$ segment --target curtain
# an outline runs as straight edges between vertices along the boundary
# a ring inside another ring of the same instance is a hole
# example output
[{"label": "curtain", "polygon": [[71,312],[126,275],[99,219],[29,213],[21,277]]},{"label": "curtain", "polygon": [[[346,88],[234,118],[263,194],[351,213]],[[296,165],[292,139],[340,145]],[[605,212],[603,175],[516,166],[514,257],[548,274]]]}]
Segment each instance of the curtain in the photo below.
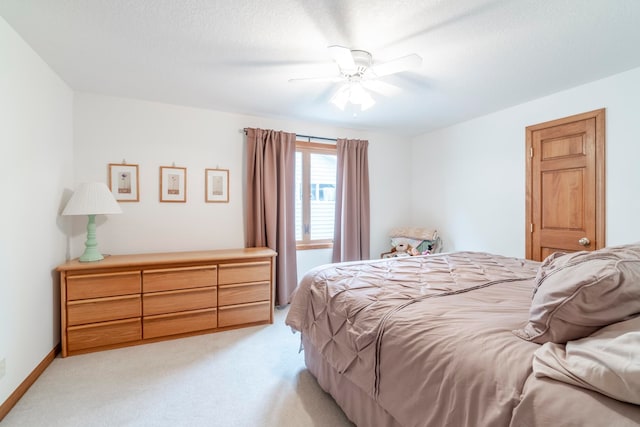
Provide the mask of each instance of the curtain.
[{"label": "curtain", "polygon": [[268,247],[276,251],[275,300],[276,305],[288,304],[292,293],[297,284],[296,246],[295,233],[295,168],[296,134],[270,130],[254,129],[249,128],[247,132],[246,171],[247,175],[245,247]]},{"label": "curtain", "polygon": [[335,220],[334,239],[332,261],[337,262],[360,260],[370,258],[370,209],[368,163],[368,140],[356,140],[338,139],[336,144],[337,152],[337,166],[336,189]]}]

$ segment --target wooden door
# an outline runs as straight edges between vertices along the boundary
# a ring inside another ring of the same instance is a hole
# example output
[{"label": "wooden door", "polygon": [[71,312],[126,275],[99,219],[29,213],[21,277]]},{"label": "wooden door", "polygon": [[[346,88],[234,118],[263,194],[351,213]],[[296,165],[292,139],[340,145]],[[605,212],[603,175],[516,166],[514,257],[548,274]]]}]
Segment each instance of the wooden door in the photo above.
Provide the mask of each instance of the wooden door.
[{"label": "wooden door", "polygon": [[526,182],[526,258],[541,261],[554,252],[560,251],[569,252],[598,249],[605,246],[605,176],[604,172],[605,122],[605,110],[602,109],[532,126],[526,128],[527,175]]}]

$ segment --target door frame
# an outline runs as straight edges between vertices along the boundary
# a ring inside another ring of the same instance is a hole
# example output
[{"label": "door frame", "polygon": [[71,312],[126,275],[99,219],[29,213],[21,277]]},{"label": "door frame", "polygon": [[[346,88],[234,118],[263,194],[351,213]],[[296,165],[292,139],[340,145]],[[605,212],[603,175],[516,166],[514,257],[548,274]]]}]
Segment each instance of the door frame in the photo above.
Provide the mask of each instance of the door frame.
[{"label": "door frame", "polygon": [[595,110],[526,127],[526,144],[525,148],[526,164],[525,225],[525,258],[532,259],[532,242],[533,226],[532,219],[533,197],[532,190],[533,178],[532,174],[533,170],[532,164],[533,160],[533,132],[542,129],[588,119],[595,118],[596,124],[595,136],[596,170],[596,213],[596,236],[595,249],[605,248],[605,214],[606,210],[605,187],[605,108]]}]

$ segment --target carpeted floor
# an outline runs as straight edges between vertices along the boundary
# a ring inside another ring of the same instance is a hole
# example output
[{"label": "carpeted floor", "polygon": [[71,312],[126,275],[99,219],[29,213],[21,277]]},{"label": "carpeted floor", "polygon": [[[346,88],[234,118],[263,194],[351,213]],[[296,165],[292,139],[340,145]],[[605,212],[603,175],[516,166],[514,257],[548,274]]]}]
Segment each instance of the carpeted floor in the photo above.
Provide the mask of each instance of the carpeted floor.
[{"label": "carpeted floor", "polygon": [[298,353],[300,337],[283,324],[287,310],[277,310],[274,324],[205,335],[65,358],[57,357],[0,424],[2,427],[17,426],[77,427],[110,426],[326,426],[348,426],[352,425],[330,396],[323,392],[304,366],[303,353]]}]

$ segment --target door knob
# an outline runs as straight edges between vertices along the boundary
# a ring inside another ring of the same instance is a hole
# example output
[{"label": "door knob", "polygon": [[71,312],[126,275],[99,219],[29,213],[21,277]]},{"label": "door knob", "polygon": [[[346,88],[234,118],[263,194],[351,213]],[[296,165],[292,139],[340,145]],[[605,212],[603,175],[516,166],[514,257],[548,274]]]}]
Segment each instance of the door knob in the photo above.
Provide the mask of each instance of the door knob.
[{"label": "door knob", "polygon": [[590,244],[591,243],[589,238],[585,237],[578,239],[578,243],[582,246],[589,246]]}]

